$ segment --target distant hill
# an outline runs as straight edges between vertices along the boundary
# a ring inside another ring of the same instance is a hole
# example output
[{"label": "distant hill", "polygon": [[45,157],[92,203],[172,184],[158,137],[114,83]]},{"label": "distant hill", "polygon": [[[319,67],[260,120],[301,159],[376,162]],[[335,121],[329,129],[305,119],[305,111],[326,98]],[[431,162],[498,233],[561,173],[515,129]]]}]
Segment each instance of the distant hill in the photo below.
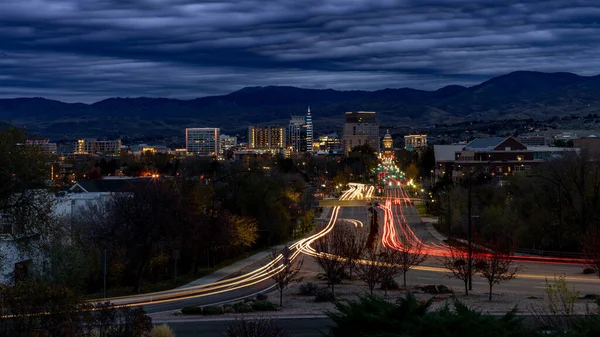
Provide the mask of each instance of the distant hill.
[{"label": "distant hill", "polygon": [[248,87],[226,95],[205,97],[188,100],[157,98],[110,98],[91,104],[76,103],[72,104],[40,98],[0,99],[0,120],[10,120],[19,125],[27,125],[32,131],[41,135],[56,137],[106,136],[163,136],[182,135],[184,127],[217,126],[228,132],[244,132],[247,125],[268,123],[285,124],[291,114],[303,114],[309,105],[313,113],[316,129],[331,127],[342,123],[344,111],[377,111],[380,121],[385,124],[424,125],[454,122],[469,119],[534,118],[579,114],[598,113],[600,109],[600,75],[589,77],[566,73],[548,73],[520,71],[493,78],[478,85],[467,87],[451,85],[432,92],[407,88],[372,91],[339,91],[330,89],[320,90],[280,86]]}]

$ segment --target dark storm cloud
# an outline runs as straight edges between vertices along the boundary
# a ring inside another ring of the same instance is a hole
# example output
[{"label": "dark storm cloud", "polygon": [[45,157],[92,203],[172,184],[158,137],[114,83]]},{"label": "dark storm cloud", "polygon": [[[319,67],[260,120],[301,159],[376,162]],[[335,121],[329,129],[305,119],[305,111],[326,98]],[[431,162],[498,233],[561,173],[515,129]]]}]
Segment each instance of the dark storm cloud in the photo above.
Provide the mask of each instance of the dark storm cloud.
[{"label": "dark storm cloud", "polygon": [[549,1],[445,0],[272,0],[209,1],[173,0],[5,0],[0,3],[0,97],[41,96],[70,100],[91,101],[109,96],[160,96],[184,98],[223,93],[246,86],[276,84],[318,88],[367,89],[407,86],[430,89],[449,84],[473,84],[493,76],[516,70],[569,71],[585,75],[600,74],[600,3],[593,1],[554,0]]}]

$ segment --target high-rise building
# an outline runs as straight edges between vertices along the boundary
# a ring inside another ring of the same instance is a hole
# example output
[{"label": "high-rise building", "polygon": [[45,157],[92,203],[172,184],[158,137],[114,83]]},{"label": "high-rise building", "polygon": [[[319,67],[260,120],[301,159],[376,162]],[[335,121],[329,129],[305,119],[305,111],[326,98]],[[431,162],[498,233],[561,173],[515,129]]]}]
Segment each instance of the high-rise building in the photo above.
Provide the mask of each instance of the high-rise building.
[{"label": "high-rise building", "polygon": [[305,118],[306,130],[306,151],[309,152],[313,152],[313,129],[312,118],[311,114],[310,107],[308,107],[307,114]]},{"label": "high-rise building", "polygon": [[203,156],[211,156],[215,157],[219,155],[219,140],[220,128],[186,128],[186,149],[188,154]]},{"label": "high-rise building", "polygon": [[115,140],[99,140],[91,138],[89,139],[81,139],[77,141],[75,149],[75,154],[93,154],[116,155],[120,155],[121,143],[121,139]]},{"label": "high-rise building", "polygon": [[288,146],[293,154],[294,153],[313,152],[313,126],[311,113],[309,106],[306,116],[298,115],[292,115],[290,121],[288,129]]},{"label": "high-rise building", "polygon": [[223,135],[222,133],[219,138],[219,147],[222,155],[225,155],[227,151],[231,149],[235,149],[237,146],[237,137],[235,136]]},{"label": "high-rise building", "polygon": [[272,150],[279,149],[283,150],[286,145],[286,135],[284,127],[274,126],[250,126],[249,128],[248,141],[250,149],[265,149]]},{"label": "high-rise building", "polygon": [[375,151],[379,151],[380,147],[379,134],[379,125],[377,124],[375,112],[368,112],[360,111],[358,112],[346,112],[346,124],[345,122],[342,138],[342,147],[345,153],[350,152],[353,147],[367,144],[371,146]]},{"label": "high-rise building", "polygon": [[306,146],[307,148],[306,139],[306,133],[307,129],[304,127],[305,123],[305,116],[296,116],[292,115],[290,121],[288,131],[288,144],[290,148],[291,152],[296,153],[306,152]]}]

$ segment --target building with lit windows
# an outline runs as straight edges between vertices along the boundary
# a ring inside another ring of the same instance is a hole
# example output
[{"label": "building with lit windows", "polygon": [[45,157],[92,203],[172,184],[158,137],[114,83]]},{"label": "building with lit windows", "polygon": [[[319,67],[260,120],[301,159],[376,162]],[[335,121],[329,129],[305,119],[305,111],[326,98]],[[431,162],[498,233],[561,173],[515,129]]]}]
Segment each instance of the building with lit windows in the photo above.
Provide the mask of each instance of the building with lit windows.
[{"label": "building with lit windows", "polygon": [[219,156],[220,128],[186,128],[186,148],[188,155],[209,156],[215,157]]},{"label": "building with lit windows", "polygon": [[309,152],[313,152],[313,139],[314,141],[312,117],[311,114],[310,107],[308,107],[307,114],[305,118],[306,130],[306,151]]},{"label": "building with lit windows", "polygon": [[41,140],[26,140],[25,144],[39,146],[42,153],[46,155],[56,155],[57,153],[57,144],[51,142],[47,139],[43,139]]},{"label": "building with lit windows", "polygon": [[394,152],[393,139],[389,132],[389,130],[388,129],[382,141],[383,145],[383,148],[381,152],[381,158],[382,158],[384,162],[391,164],[393,161],[394,156]]},{"label": "building with lit windows", "polygon": [[314,152],[313,139],[314,139],[312,118],[309,106],[306,116],[296,115],[291,116],[290,122],[288,127],[287,142],[287,146],[290,153],[295,153]]},{"label": "building with lit windows", "polygon": [[436,163],[435,176],[437,180],[446,174],[456,181],[461,180],[471,172],[488,174],[496,181],[500,181],[506,176],[526,172],[546,161],[566,155],[574,155],[580,151],[576,148],[569,148],[526,146],[513,137],[492,137],[475,139],[467,144],[445,145],[434,145],[434,152]]},{"label": "building with lit windows", "polygon": [[222,133],[219,138],[219,146],[221,153],[221,155],[225,156],[227,152],[227,151],[232,150],[236,148],[238,144],[237,141],[237,137],[235,136],[223,135]]},{"label": "building with lit windows", "polygon": [[284,127],[274,126],[250,126],[248,133],[248,144],[250,149],[254,149],[277,150],[284,151],[286,144],[286,133]]},{"label": "building with lit windows", "polygon": [[349,153],[353,147],[368,144],[376,151],[379,152],[380,148],[379,126],[376,120],[376,112],[368,112],[360,111],[358,112],[346,112],[346,120],[343,131],[342,140],[342,148],[345,153]]},{"label": "building with lit windows", "polygon": [[423,148],[427,146],[427,135],[407,135],[405,136],[404,137],[405,145],[405,149],[408,150],[415,150]]},{"label": "building with lit windows", "polygon": [[87,139],[82,139],[78,140],[75,146],[74,154],[86,155],[95,154],[110,155],[114,155],[116,156],[120,154],[121,145],[121,140],[99,140],[91,138]]},{"label": "building with lit windows", "polygon": [[313,142],[313,152],[315,153],[319,152],[326,153],[331,153],[336,152],[340,149],[341,145],[340,139],[338,135],[334,133],[335,134],[326,135],[318,137],[318,139]]}]

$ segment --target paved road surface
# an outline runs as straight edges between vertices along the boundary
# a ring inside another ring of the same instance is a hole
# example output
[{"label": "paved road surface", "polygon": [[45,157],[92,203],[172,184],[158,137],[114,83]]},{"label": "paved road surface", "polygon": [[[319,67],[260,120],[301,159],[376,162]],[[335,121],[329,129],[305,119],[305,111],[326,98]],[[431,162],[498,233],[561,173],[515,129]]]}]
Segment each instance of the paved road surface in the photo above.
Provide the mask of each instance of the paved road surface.
[{"label": "paved road surface", "polygon": [[[222,337],[227,325],[232,323],[231,319],[227,321],[223,320],[221,321],[205,321],[171,322],[167,323],[174,331],[178,337]],[[295,337],[319,337],[323,336],[322,332],[325,332],[332,323],[328,318],[294,318],[292,319],[277,319],[278,324],[289,332]]]},{"label": "paved road surface", "polygon": [[[524,263],[519,263],[523,268],[515,280],[494,286],[494,292],[514,292],[541,295],[545,288],[545,277],[552,281],[554,276],[566,276],[568,287],[573,287],[583,295],[600,293],[600,279],[592,275],[582,275],[583,266],[568,264]],[[450,286],[457,290],[463,287],[460,281],[446,277],[447,273],[437,271],[419,270],[414,270],[407,273],[407,281],[411,284],[442,284]],[[422,223],[415,206],[394,205],[395,210],[399,212],[401,207],[406,220],[410,227],[423,242],[440,242],[427,230],[426,225]],[[473,279],[473,290],[483,292],[487,291],[487,285],[486,280],[476,275]],[[442,267],[439,258],[432,257],[425,262],[424,266]]]}]

